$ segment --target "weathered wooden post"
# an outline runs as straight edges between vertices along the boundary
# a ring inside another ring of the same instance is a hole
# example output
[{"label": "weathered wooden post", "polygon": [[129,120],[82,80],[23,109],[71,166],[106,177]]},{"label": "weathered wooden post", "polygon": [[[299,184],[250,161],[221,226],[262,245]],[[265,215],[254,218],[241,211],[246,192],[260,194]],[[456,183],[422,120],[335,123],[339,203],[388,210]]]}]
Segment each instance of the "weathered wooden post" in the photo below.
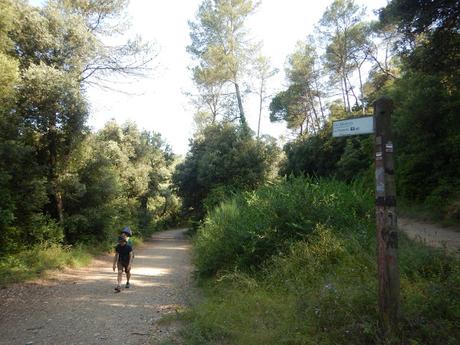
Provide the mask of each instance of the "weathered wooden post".
[{"label": "weathered wooden post", "polygon": [[397,258],[398,241],[396,207],[396,193],[392,135],[391,130],[391,116],[393,109],[393,103],[391,99],[383,97],[375,101],[374,106],[375,136],[375,172],[376,188],[375,192],[376,200],[376,220],[378,255],[379,297],[379,306],[381,322],[386,336],[396,336],[399,313],[400,287],[399,269]]},{"label": "weathered wooden post", "polygon": [[391,116],[393,109],[393,102],[389,98],[381,97],[374,104],[374,116],[347,119],[333,122],[333,137],[368,134],[375,133],[375,160],[376,198],[376,221],[378,252],[379,305],[381,321],[386,338],[397,337],[398,331],[399,303],[400,284],[397,257],[398,239],[396,209],[396,196],[395,175],[391,129]]}]

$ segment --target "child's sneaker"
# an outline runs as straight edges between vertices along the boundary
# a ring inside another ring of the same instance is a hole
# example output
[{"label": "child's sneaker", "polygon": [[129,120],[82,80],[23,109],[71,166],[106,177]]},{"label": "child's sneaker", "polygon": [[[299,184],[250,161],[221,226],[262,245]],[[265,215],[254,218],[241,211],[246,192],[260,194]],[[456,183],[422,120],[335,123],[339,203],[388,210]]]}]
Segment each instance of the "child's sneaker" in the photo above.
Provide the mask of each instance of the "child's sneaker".
[{"label": "child's sneaker", "polygon": [[115,288],[115,292],[117,293],[121,292],[121,290],[120,286],[116,286]]},{"label": "child's sneaker", "polygon": [[126,289],[130,288],[130,284],[128,281],[125,286],[125,288],[128,288]]}]

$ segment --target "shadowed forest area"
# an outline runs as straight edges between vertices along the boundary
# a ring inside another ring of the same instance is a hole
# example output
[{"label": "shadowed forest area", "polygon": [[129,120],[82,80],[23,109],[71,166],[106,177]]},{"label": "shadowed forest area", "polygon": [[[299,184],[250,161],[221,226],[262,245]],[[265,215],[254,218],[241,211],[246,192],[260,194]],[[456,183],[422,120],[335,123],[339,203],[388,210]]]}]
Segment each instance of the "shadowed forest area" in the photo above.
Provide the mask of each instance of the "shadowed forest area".
[{"label": "shadowed forest area", "polygon": [[[190,224],[197,283],[204,298],[173,317],[182,322],[181,341],[190,344],[405,344],[457,344],[460,340],[460,264],[456,256],[411,240],[400,232],[398,255],[401,285],[401,307],[397,331],[387,335],[382,331],[377,302],[378,287],[376,253],[374,182],[374,135],[332,137],[332,121],[374,114],[373,103],[383,95],[393,100],[392,128],[394,139],[398,210],[402,215],[459,227],[460,215],[460,2],[455,0],[430,1],[392,0],[376,11],[377,18],[371,21],[368,10],[351,0],[332,0],[311,32],[286,58],[283,85],[273,85],[279,71],[262,52],[262,43],[252,38],[247,22],[262,4],[251,0],[203,0],[189,25],[190,45],[184,47],[193,60],[190,70],[196,92],[189,93],[196,128],[184,158],[175,154],[159,132],[140,129],[136,123],[109,121],[101,130],[91,130],[87,124],[91,108],[86,94],[90,84],[111,88],[109,76],[146,78],[157,53],[153,45],[137,37],[113,45],[103,43],[125,30],[124,16],[128,0],[46,1],[38,8],[25,1],[0,0],[0,241],[0,285],[38,277],[44,270],[88,263],[92,254],[109,250],[120,228],[129,224],[140,241],[156,231],[183,223]],[[264,134],[261,117],[286,125],[287,135],[280,139]],[[258,128],[251,128],[248,120],[249,97],[257,99]],[[160,344],[176,344],[177,338]]]},{"label": "shadowed forest area", "polygon": [[86,124],[90,109],[85,93],[90,83],[105,86],[108,75],[128,76],[145,74],[154,53],[150,44],[134,39],[115,46],[103,45],[101,37],[119,34],[123,29],[121,19],[127,1],[50,1],[42,8],[33,7],[25,1],[1,0],[0,5],[0,225],[2,235],[0,249],[2,257],[0,270],[2,283],[12,282],[49,268],[88,261],[87,248],[98,251],[112,246],[116,234],[123,226],[130,225],[139,239],[176,220],[180,203],[170,187],[170,179],[177,159],[159,133],[140,130],[135,123],[118,124],[112,120],[99,131],[90,131]]}]

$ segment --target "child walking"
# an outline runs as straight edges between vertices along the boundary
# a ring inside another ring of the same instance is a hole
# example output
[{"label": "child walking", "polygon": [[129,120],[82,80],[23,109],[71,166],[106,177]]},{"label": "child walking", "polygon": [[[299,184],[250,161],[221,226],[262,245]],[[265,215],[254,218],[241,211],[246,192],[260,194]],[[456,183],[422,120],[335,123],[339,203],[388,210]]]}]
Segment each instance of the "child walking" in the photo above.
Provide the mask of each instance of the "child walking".
[{"label": "child walking", "polygon": [[115,288],[115,292],[121,292],[121,283],[122,279],[123,271],[126,273],[126,277],[127,281],[125,287],[126,288],[130,287],[129,279],[130,280],[131,273],[130,273],[133,254],[131,246],[128,245],[125,237],[121,235],[118,239],[118,243],[115,249],[116,253],[115,254],[113,265],[113,272],[117,266],[118,271],[117,280],[117,285]]}]

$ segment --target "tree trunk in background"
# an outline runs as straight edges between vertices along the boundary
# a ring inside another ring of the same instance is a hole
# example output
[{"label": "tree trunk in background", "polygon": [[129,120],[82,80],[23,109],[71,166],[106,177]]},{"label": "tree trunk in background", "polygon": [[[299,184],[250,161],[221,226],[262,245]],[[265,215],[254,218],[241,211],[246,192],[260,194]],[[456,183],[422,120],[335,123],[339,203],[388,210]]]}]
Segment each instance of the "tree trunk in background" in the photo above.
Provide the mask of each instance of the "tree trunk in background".
[{"label": "tree trunk in background", "polygon": [[243,107],[241,95],[239,86],[237,82],[234,82],[236,95],[237,97],[238,105],[240,116],[240,122],[243,127],[247,127],[247,125]]},{"label": "tree trunk in background", "polygon": [[363,85],[361,71],[362,64],[360,65],[358,65],[358,72],[360,87],[360,99],[362,107],[362,114],[365,115],[366,111],[365,105],[364,102],[364,96]]},{"label": "tree trunk in background", "polygon": [[63,223],[64,219],[64,209],[63,204],[62,193],[59,191],[55,191],[56,207],[56,209],[59,221],[62,223]]},{"label": "tree trunk in background", "polygon": [[[360,102],[359,99],[356,95],[354,91],[352,85],[351,87],[351,82],[348,77],[347,75],[348,84],[350,87],[350,89],[354,98],[355,98],[355,103],[358,107]],[[350,107],[350,112],[352,111],[352,107]]]},{"label": "tree trunk in background", "polygon": [[326,119],[323,108],[321,94],[320,96],[320,91],[318,86],[318,82],[316,78],[315,79],[315,85],[316,97],[318,98],[322,120],[325,121]]},{"label": "tree trunk in background", "polygon": [[344,85],[342,77],[340,83],[341,84],[341,88],[343,100],[343,103],[345,112],[347,112],[347,106],[346,101]]},{"label": "tree trunk in background", "polygon": [[57,162],[58,158],[57,147],[58,143],[57,142],[56,115],[52,115],[50,123],[48,134],[49,167],[49,182],[51,185],[51,213],[55,219],[62,223],[64,219],[63,210],[63,201],[61,192],[58,189],[58,181]]},{"label": "tree trunk in background", "polygon": [[345,71],[343,74],[343,79],[345,95],[346,103],[345,108],[347,113],[350,113],[351,109],[350,104],[348,92],[348,86]]},{"label": "tree trunk in background", "polygon": [[261,118],[262,114],[263,100],[263,83],[260,90],[259,99],[259,112],[258,123],[257,134],[257,138],[259,138],[260,132]]}]

